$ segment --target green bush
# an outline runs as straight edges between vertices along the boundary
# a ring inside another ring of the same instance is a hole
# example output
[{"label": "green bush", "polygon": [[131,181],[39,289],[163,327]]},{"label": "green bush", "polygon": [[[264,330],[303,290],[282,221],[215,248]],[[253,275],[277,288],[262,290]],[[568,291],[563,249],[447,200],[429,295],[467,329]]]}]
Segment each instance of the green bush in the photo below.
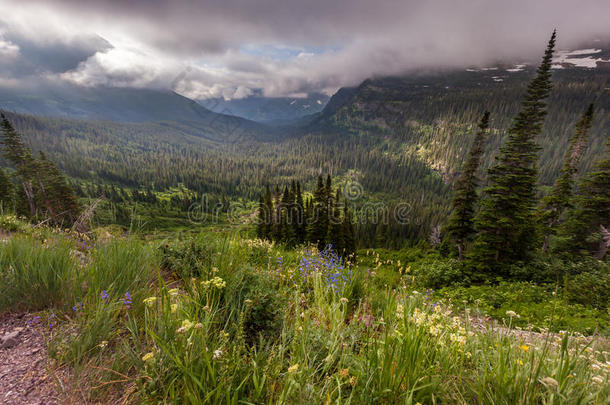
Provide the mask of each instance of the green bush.
[{"label": "green bush", "polygon": [[451,285],[455,285],[468,284],[468,279],[464,273],[462,264],[455,260],[425,260],[414,267],[414,273],[417,277],[417,283],[425,287],[436,289]]},{"label": "green bush", "polygon": [[604,310],[609,307],[610,297],[610,272],[606,269],[599,269],[593,271],[583,272],[571,278],[566,278],[565,283],[566,295],[569,301],[571,302]]}]

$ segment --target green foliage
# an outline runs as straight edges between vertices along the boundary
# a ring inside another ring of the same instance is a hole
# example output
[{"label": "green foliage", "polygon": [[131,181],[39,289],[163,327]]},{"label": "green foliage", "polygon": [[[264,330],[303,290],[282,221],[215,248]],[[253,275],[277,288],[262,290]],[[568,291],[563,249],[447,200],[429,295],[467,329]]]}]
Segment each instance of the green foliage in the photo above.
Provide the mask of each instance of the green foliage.
[{"label": "green foliage", "polygon": [[[585,306],[576,301],[572,301],[570,293],[563,295],[562,289],[552,285],[542,286],[527,282],[501,282],[496,285],[489,285],[458,287],[445,287],[434,294],[440,299],[462,309],[469,308],[477,315],[486,315],[504,321],[507,326],[510,322],[513,326],[526,327],[533,325],[537,328],[548,329],[556,332],[562,330],[573,330],[589,334],[597,331],[605,334],[609,332],[608,327],[610,319],[605,311],[598,311],[590,307],[590,302]],[[509,316],[506,311],[513,311],[519,314],[518,318]]]},{"label": "green foliage", "polygon": [[571,302],[577,303],[585,306],[589,306],[603,310],[610,308],[610,290],[608,287],[610,284],[610,265],[607,264],[596,270],[582,272],[570,278],[566,277],[565,281],[566,293],[566,298]]}]

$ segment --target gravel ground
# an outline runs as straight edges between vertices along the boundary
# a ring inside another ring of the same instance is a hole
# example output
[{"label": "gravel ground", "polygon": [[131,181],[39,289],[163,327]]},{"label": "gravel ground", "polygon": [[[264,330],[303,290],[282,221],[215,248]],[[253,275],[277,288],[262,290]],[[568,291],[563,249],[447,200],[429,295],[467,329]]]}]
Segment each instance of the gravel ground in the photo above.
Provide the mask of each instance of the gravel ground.
[{"label": "gravel ground", "polygon": [[47,352],[42,333],[43,326],[37,323],[33,314],[7,314],[0,316],[0,404],[58,404],[62,402],[54,379],[49,372],[47,360]]}]

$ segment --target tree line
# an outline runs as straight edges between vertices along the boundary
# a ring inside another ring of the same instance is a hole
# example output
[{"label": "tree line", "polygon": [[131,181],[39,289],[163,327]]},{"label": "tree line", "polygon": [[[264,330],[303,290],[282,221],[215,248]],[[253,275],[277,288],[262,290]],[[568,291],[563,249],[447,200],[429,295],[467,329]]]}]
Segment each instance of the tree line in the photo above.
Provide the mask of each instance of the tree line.
[{"label": "tree line", "polygon": [[340,188],[333,189],[331,176],[327,175],[325,183],[321,174],[317,180],[317,185],[311,197],[305,199],[300,181],[293,181],[281,190],[277,185],[273,193],[267,184],[264,194],[260,196],[257,221],[257,237],[283,243],[289,246],[294,246],[305,242],[315,244],[321,251],[329,246],[344,259],[351,258],[355,255],[356,245],[353,218],[347,203],[342,201]]}]

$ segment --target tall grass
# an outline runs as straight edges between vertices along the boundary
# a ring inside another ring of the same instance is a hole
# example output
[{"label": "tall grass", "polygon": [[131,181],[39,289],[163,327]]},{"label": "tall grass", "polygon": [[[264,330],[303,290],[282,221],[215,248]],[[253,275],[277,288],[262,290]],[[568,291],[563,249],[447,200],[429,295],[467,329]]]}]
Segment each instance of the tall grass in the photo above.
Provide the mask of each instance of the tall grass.
[{"label": "tall grass", "polygon": [[38,310],[50,307],[57,307],[64,308],[71,304],[79,285],[79,273],[70,252],[73,247],[71,242],[64,239],[49,239],[43,243],[33,238],[26,236],[15,236],[0,244],[0,312],[10,309]]}]

